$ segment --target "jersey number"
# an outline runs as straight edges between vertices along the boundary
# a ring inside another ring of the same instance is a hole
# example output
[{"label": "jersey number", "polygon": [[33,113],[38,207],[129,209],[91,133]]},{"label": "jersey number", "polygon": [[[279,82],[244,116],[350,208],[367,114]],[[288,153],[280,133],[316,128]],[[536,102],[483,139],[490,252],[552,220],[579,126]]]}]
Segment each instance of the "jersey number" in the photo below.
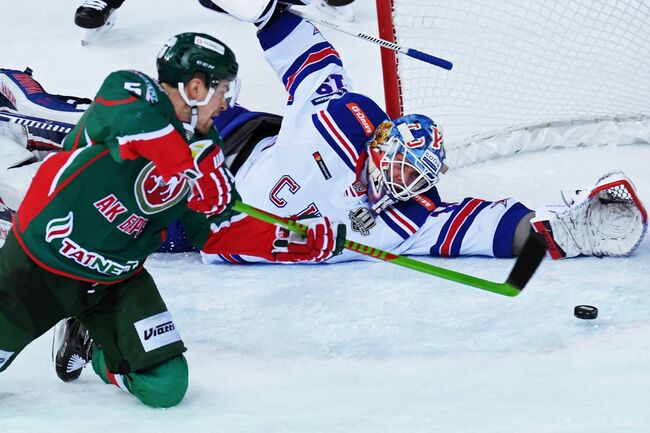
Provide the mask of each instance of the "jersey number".
[{"label": "jersey number", "polygon": [[331,74],[315,92],[319,95],[328,95],[338,91],[344,87],[343,76],[339,74]]},{"label": "jersey number", "polygon": [[141,84],[142,83],[132,82],[125,82],[124,85],[125,90],[126,90],[131,93],[141,96],[142,95]]}]

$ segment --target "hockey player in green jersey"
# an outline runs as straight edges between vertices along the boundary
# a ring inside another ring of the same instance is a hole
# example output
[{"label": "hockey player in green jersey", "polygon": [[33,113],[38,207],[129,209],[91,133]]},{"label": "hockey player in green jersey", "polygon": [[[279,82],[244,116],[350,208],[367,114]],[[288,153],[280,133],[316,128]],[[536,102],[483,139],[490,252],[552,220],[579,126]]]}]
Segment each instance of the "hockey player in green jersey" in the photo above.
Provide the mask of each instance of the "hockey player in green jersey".
[{"label": "hockey player in green jersey", "polygon": [[[0,370],[4,370],[25,346],[65,317],[75,315],[94,337],[92,352],[71,360],[65,371],[80,373],[78,366],[91,357],[94,371],[107,383],[113,383],[151,406],[170,407],[181,401],[188,386],[188,372],[184,344],[150,274],[142,267],[146,258],[159,247],[168,224],[179,218],[188,223],[188,234],[198,246],[204,242],[210,224],[218,224],[232,217],[231,203],[238,197],[224,163],[218,135],[212,127],[211,117],[226,109],[229,89],[235,87],[238,65],[232,51],[219,41],[205,34],[176,35],[163,47],[157,60],[160,83],[138,71],[118,71],[107,76],[93,102],[64,142],[64,152],[52,154],[41,164],[15,217],[13,229],[0,253]],[[72,336],[75,326],[68,326],[67,333]],[[186,130],[183,122],[193,127]]]},{"label": "hockey player in green jersey", "polygon": [[[50,154],[40,166],[15,217],[13,227],[0,254],[0,371],[6,369],[25,346],[68,316],[78,319],[67,319],[55,346],[56,357],[67,362],[57,366],[57,374],[64,380],[75,380],[90,358],[93,369],[106,383],[112,383],[153,407],[171,407],[180,402],[188,387],[188,371],[184,344],[150,274],[142,266],[147,257],[159,247],[169,223],[181,219],[188,235],[200,249],[212,228],[228,222],[235,214],[230,205],[239,197],[233,187],[231,175],[223,163],[221,140],[212,125],[212,117],[225,110],[237,85],[236,76],[238,67],[234,54],[227,46],[206,34],[184,33],[172,38],[161,50],[157,63],[159,82],[138,71],[117,71],[106,78],[94,100],[64,142],[64,151]],[[310,239],[323,232],[322,228],[309,233]],[[96,344],[90,344],[89,332]]]}]

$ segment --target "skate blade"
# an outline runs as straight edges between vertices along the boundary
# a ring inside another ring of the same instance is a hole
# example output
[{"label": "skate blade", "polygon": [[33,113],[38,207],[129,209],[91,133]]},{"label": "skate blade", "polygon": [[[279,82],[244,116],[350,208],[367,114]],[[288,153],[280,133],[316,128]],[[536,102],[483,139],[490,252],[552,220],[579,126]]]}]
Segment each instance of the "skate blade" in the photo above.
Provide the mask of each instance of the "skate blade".
[{"label": "skate blade", "polygon": [[65,330],[65,324],[68,319],[64,318],[55,325],[53,334],[52,349],[52,362],[55,362],[57,352],[62,344],[64,338]]},{"label": "skate blade", "polygon": [[86,46],[91,43],[99,39],[107,32],[114,27],[115,23],[115,12],[112,12],[105,24],[101,27],[94,29],[81,29],[81,45]]}]

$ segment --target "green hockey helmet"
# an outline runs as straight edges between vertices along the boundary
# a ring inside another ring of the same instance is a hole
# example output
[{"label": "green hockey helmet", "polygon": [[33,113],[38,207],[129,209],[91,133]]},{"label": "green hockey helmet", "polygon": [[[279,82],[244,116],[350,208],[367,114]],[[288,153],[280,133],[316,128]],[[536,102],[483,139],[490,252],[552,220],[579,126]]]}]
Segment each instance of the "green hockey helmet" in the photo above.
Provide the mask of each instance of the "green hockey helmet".
[{"label": "green hockey helmet", "polygon": [[211,87],[216,86],[219,80],[224,80],[234,81],[238,71],[238,64],[233,51],[217,39],[207,34],[188,32],[179,34],[169,39],[159,52],[157,60],[157,68],[160,81],[176,87],[180,83],[187,84],[196,72],[205,73],[207,80],[207,85]]}]

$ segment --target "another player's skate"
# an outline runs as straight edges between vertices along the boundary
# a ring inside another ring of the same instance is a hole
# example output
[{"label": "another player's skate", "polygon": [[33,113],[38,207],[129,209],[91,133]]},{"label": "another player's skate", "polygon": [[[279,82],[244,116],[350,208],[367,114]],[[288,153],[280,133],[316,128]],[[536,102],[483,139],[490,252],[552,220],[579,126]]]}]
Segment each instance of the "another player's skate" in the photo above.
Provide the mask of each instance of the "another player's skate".
[{"label": "another player's skate", "polygon": [[55,328],[52,348],[56,374],[62,381],[67,382],[77,380],[81,374],[83,367],[87,365],[91,359],[91,350],[93,341],[89,333],[80,321],[75,318],[69,318],[63,320],[57,324]]},{"label": "another player's skate", "polygon": [[641,242],[647,230],[647,212],[638,197],[631,181],[620,170],[602,176],[592,190],[578,191],[575,197],[565,205],[548,205],[537,211],[536,217],[530,221],[534,229],[545,237],[550,256],[555,259],[583,255],[606,256],[627,256],[633,253]]},{"label": "another player's skate", "polygon": [[81,6],[76,10],[75,17],[75,24],[81,28],[81,45],[84,46],[100,37],[114,26],[116,15],[116,9],[108,6],[106,2],[101,0],[84,0]]}]

